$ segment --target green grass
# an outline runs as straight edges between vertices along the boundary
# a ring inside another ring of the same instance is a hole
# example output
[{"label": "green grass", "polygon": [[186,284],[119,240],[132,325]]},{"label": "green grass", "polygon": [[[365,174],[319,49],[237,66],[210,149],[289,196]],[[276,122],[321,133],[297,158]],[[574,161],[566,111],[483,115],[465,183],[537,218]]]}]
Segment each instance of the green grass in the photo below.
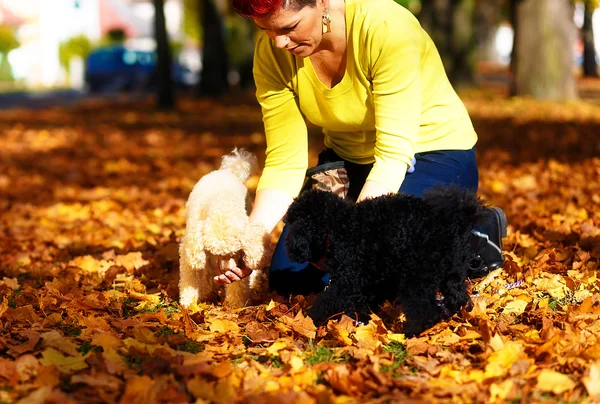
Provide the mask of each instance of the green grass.
[{"label": "green grass", "polygon": [[387,366],[381,366],[381,372],[392,372],[400,366],[409,358],[409,354],[404,345],[400,343],[396,342],[392,342],[384,346],[384,351],[392,354],[392,360],[395,362],[391,365]]},{"label": "green grass", "polygon": [[175,334],[175,333],[171,328],[167,326],[163,326],[157,333],[158,336],[166,337],[165,338]]},{"label": "green grass", "polygon": [[90,344],[92,343],[88,341],[84,341],[80,347],[79,346],[78,351],[84,355],[91,351],[99,352],[103,351],[102,347],[96,345]]},{"label": "green grass", "polygon": [[307,357],[306,362],[310,365],[314,365],[320,363],[347,363],[350,359],[350,355],[335,356],[335,351],[332,349],[324,346],[320,346],[315,348],[313,346],[312,351],[313,351],[311,355]]},{"label": "green grass", "polygon": [[188,339],[184,344],[174,346],[173,348],[177,350],[192,353],[198,353],[204,350],[204,344],[191,340]]}]

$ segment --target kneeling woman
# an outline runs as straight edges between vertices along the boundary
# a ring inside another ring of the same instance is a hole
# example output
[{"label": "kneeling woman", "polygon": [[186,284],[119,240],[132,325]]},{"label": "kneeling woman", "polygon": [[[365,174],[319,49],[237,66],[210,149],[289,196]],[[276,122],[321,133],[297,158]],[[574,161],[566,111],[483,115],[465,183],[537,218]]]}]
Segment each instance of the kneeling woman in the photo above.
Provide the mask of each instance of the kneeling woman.
[{"label": "kneeling woman", "polygon": [[[345,195],[357,202],[389,193],[402,192],[419,196],[428,188],[442,183],[476,191],[478,186],[478,171],[474,147],[477,137],[466,109],[449,82],[440,57],[431,39],[411,13],[391,0],[232,0],[234,9],[241,15],[252,19],[262,32],[256,44],[254,66],[257,99],[262,108],[267,144],[265,166],[259,183],[251,221],[262,224],[269,233],[284,216],[288,207],[303,185],[308,163],[308,145],[306,119],[323,129],[326,150],[319,155],[319,165],[343,161],[342,181]],[[270,287],[282,294],[320,292],[327,282],[327,274],[312,264],[290,262],[285,251],[285,229],[273,255],[270,271]],[[473,241],[483,262],[476,276],[502,265],[501,239],[506,233],[506,219],[501,209],[489,209],[489,218],[473,231]],[[229,283],[248,275],[248,269],[239,268],[215,278],[216,283]]]}]

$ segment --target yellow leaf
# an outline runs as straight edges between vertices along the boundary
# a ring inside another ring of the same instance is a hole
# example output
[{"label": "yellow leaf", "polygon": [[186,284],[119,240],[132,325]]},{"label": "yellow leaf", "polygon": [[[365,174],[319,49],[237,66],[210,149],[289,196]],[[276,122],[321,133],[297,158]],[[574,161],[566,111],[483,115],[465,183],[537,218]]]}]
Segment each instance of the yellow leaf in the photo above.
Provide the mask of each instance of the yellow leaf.
[{"label": "yellow leaf", "polygon": [[161,295],[161,293],[159,292],[152,294],[140,293],[133,290],[129,291],[129,296],[136,299],[156,305],[160,303]]},{"label": "yellow leaf", "polygon": [[339,321],[331,321],[327,323],[327,328],[333,336],[342,343],[347,346],[353,345],[353,341],[350,337],[350,334],[354,332],[356,328],[354,325],[354,321],[344,314]]},{"label": "yellow leaf", "polygon": [[9,305],[9,299],[8,301],[7,297],[4,297],[2,302],[0,305],[0,318],[2,318],[4,314],[8,309],[9,308],[8,303]]},{"label": "yellow leaf", "polygon": [[280,390],[280,387],[278,383],[272,380],[268,380],[264,388],[264,391],[267,392],[275,392]]},{"label": "yellow leaf", "polygon": [[575,382],[572,381],[568,376],[552,370],[543,369],[538,376],[536,388],[546,392],[552,392],[555,394],[561,394],[566,391],[572,390],[575,386]]},{"label": "yellow leaf", "polygon": [[523,337],[529,342],[539,342],[541,339],[539,333],[539,331],[535,329],[532,329],[523,334]]},{"label": "yellow leaf", "polygon": [[485,378],[493,378],[506,375],[511,367],[523,354],[523,347],[519,343],[508,341],[500,350],[491,353],[485,368]]},{"label": "yellow leaf", "polygon": [[448,346],[453,345],[460,341],[460,338],[456,333],[450,332],[440,337],[438,340],[442,345]]},{"label": "yellow leaf", "polygon": [[507,188],[506,184],[503,183],[497,180],[494,180],[491,185],[493,193],[494,192],[495,193],[502,194],[506,192]]},{"label": "yellow leaf", "polygon": [[88,367],[88,365],[85,361],[86,359],[91,353],[84,355],[80,355],[67,357],[58,351],[52,348],[48,348],[42,352],[42,358],[40,362],[45,365],[55,365],[61,372],[68,373],[72,371],[84,369]]},{"label": "yellow leaf", "polygon": [[303,316],[302,312],[298,312],[296,316],[292,319],[286,316],[280,317],[280,321],[291,327],[295,332],[307,338],[312,339],[316,338],[316,328],[311,318]]},{"label": "yellow leaf", "polygon": [[10,288],[10,289],[15,290],[19,289],[20,286],[19,285],[17,278],[10,278],[4,277],[2,281],[1,280],[0,285],[3,284]]},{"label": "yellow leaf", "polygon": [[534,282],[538,290],[543,291],[549,294],[556,299],[564,299],[566,294],[567,288],[561,276],[557,274],[546,278],[540,279]]},{"label": "yellow leaf", "polygon": [[126,268],[130,273],[140,268],[145,265],[149,264],[149,261],[143,259],[141,252],[132,252],[125,255],[119,255],[115,257],[116,264],[120,265]]},{"label": "yellow leaf", "polygon": [[132,333],[134,338],[139,341],[146,344],[156,344],[157,340],[153,332],[148,328],[140,325],[133,328],[133,332]]},{"label": "yellow leaf", "polygon": [[491,339],[490,337],[489,345],[494,351],[498,351],[502,349],[504,347],[504,343],[501,336],[498,334],[494,334],[494,335]]},{"label": "yellow leaf", "polygon": [[96,334],[92,339],[92,344],[103,348],[102,356],[106,365],[108,372],[112,374],[118,374],[126,370],[127,368],[122,356],[117,351],[122,345],[122,341],[118,338],[110,334],[103,333],[101,334]]},{"label": "yellow leaf", "polygon": [[283,341],[276,341],[267,349],[267,353],[272,356],[278,356],[280,350],[285,349],[288,345],[288,343]]},{"label": "yellow leaf", "polygon": [[145,375],[141,376],[136,375],[129,378],[125,387],[125,390],[119,402],[124,403],[152,403],[157,402],[156,392],[153,389],[156,382],[150,377]]},{"label": "yellow leaf", "polygon": [[292,371],[295,372],[302,370],[304,366],[303,360],[299,357],[295,355],[294,355],[290,358],[289,362]]},{"label": "yellow leaf", "polygon": [[54,348],[72,356],[77,356],[79,353],[75,344],[63,337],[58,331],[54,330],[49,332],[43,333],[41,335],[44,345],[45,346]]},{"label": "yellow leaf", "polygon": [[595,361],[597,362],[592,363],[586,371],[584,376],[581,379],[589,395],[592,400],[600,400],[600,361]]},{"label": "yellow leaf", "polygon": [[276,307],[276,304],[272,299],[267,306],[266,309],[267,312],[272,310],[272,309]]},{"label": "yellow leaf", "polygon": [[513,389],[514,383],[512,380],[508,380],[498,383],[493,383],[490,387],[490,397],[489,402],[505,402],[512,389]]},{"label": "yellow leaf", "polygon": [[382,345],[382,341],[380,340],[380,336],[378,332],[378,328],[374,321],[370,321],[367,325],[361,325],[357,327],[354,335],[357,342],[357,347],[362,348],[369,349],[374,351],[380,346]]},{"label": "yellow leaf", "polygon": [[389,333],[388,332],[387,337],[390,341],[401,343],[403,344],[406,343],[406,336],[403,334],[393,333]]},{"label": "yellow leaf", "polygon": [[214,332],[225,333],[229,332],[238,333],[239,331],[239,327],[234,321],[220,319],[216,319],[210,324],[209,328],[211,332],[216,333]]},{"label": "yellow leaf", "polygon": [[17,262],[18,266],[22,267],[25,266],[30,265],[32,261],[31,261],[30,257],[26,254],[20,254],[18,257]]},{"label": "yellow leaf", "polygon": [[98,260],[93,257],[89,255],[85,256],[81,256],[74,259],[69,262],[69,265],[75,266],[81,268],[84,272],[91,273],[97,273],[102,277],[106,272],[112,265],[112,263],[104,260]]},{"label": "yellow leaf", "polygon": [[513,313],[517,315],[518,315],[522,314],[527,306],[528,303],[524,301],[519,299],[516,299],[512,301],[507,303],[504,308],[503,313]]},{"label": "yellow leaf", "polygon": [[460,340],[470,340],[481,339],[481,337],[482,337],[480,333],[474,330],[467,330],[465,334],[460,337]]}]

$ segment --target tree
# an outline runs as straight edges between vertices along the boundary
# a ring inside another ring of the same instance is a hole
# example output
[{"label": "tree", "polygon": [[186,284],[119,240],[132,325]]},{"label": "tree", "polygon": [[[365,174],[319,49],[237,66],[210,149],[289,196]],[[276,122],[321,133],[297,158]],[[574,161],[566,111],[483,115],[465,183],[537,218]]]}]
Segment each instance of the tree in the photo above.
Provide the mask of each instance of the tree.
[{"label": "tree", "polygon": [[583,75],[586,77],[598,77],[598,67],[596,61],[596,56],[594,36],[592,21],[592,17],[593,11],[598,7],[598,0],[584,0],[584,19],[581,33],[583,45]]},{"label": "tree", "polygon": [[77,35],[60,44],[59,47],[59,61],[64,70],[69,74],[71,73],[71,62],[74,58],[79,57],[84,61],[92,50],[92,44],[88,37],[84,35]]},{"label": "tree", "polygon": [[203,57],[201,77],[199,85],[199,95],[204,96],[215,97],[221,95],[229,89],[228,77],[229,69],[229,62],[226,48],[225,31],[223,19],[222,15],[214,4],[212,0],[198,0],[201,4],[201,24],[203,28]]},{"label": "tree", "polygon": [[474,84],[476,47],[474,18],[476,4],[476,0],[422,0],[422,7],[418,16],[421,24],[432,38],[439,52],[445,67],[448,77],[455,87],[468,87]]},{"label": "tree", "polygon": [[153,0],[155,11],[154,26],[157,49],[157,95],[158,107],[161,109],[171,109],[175,107],[175,94],[172,76],[172,58],[166,25],[163,0]]},{"label": "tree", "polygon": [[[540,99],[549,99],[560,100],[577,98],[576,82],[573,73],[573,62],[572,51],[576,36],[576,28],[573,20],[574,6],[569,0],[521,0],[517,3],[513,0],[515,7],[515,23],[516,31],[514,49],[515,63],[513,72],[514,78],[514,94],[519,95],[530,95]],[[526,35],[520,31],[526,27],[527,31]]]},{"label": "tree", "polygon": [[124,43],[127,38],[127,34],[123,28],[113,28],[109,30],[108,30],[106,34],[106,39],[109,43],[114,44],[120,44]]},{"label": "tree", "polygon": [[14,49],[18,48],[20,45],[19,41],[16,38],[14,31],[11,27],[4,25],[0,25],[0,81],[13,81],[12,70],[10,64],[8,60],[8,54]]}]

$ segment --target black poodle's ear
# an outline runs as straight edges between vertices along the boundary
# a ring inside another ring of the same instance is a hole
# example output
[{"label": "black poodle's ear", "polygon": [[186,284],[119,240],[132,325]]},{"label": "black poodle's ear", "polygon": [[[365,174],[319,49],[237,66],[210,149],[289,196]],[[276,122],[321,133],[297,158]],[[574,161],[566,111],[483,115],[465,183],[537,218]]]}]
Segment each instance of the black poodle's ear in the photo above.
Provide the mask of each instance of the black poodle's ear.
[{"label": "black poodle's ear", "polygon": [[289,257],[292,261],[299,262],[311,261],[315,262],[324,256],[327,239],[341,219],[345,216],[349,208],[349,204],[333,193],[319,190],[309,190],[300,195],[291,205],[284,220],[287,225],[288,231],[286,239],[286,246]]},{"label": "black poodle's ear", "polygon": [[317,240],[315,240],[316,236],[315,231],[311,222],[303,219],[299,219],[288,225],[288,232],[285,241],[287,254],[291,261],[296,262],[318,261],[314,256],[319,255],[318,248],[315,248]]}]

